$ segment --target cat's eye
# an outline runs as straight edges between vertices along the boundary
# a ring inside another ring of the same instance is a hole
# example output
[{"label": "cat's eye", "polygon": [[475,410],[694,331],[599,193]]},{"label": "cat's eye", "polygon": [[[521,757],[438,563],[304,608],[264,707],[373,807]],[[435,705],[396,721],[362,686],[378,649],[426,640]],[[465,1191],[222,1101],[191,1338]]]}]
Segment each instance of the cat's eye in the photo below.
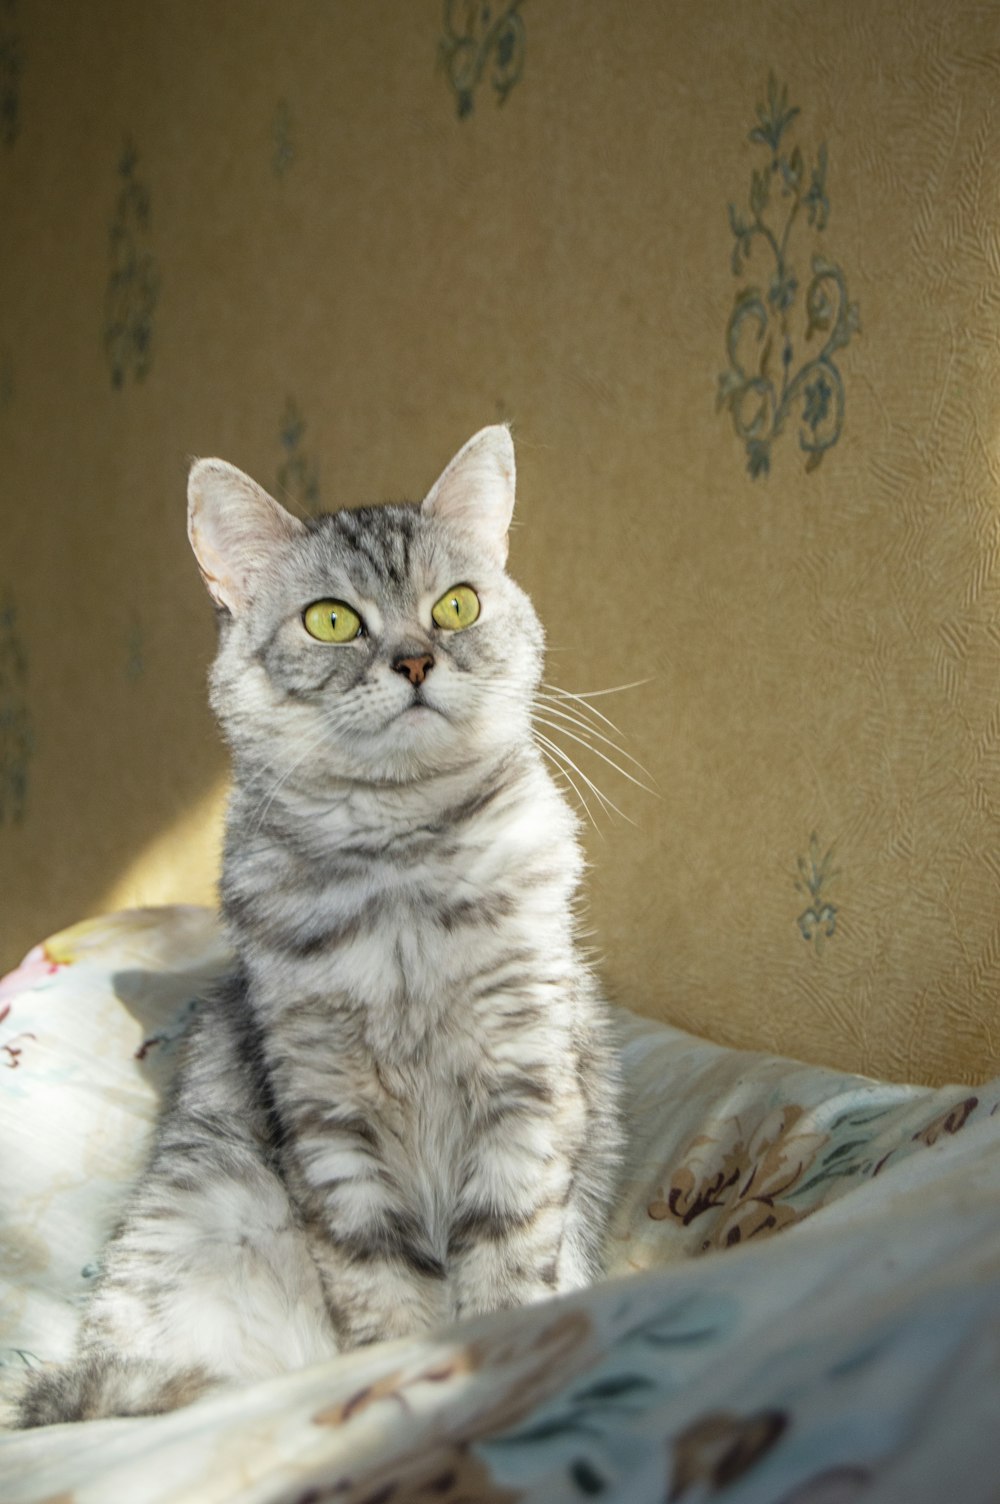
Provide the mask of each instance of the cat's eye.
[{"label": "cat's eye", "polygon": [[462,584],[451,588],[434,605],[431,612],[433,620],[439,627],[451,630],[460,630],[473,624],[480,614],[480,601],[474,590],[468,585]]},{"label": "cat's eye", "polygon": [[304,610],[302,619],[307,632],[319,642],[339,644],[351,641],[362,633],[363,625],[360,616],[349,605],[337,600],[325,599],[313,603]]}]

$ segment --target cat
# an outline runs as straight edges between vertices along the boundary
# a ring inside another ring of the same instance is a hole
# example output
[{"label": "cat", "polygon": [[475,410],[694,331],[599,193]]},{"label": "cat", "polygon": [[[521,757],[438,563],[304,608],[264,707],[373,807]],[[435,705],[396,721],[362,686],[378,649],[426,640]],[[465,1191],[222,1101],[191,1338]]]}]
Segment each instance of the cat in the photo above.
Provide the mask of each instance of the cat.
[{"label": "cat", "polygon": [[221,911],[237,962],[232,975],[201,1007],[146,1171],[111,1242],[70,1364],[34,1374],[20,1404],[22,1425],[171,1410],[218,1386],[286,1372],[352,1348],[578,1289],[599,1275],[620,1150],[619,1081],[608,1010],[578,946],[575,902],[583,865],[575,816],[546,768],[531,729],[543,658],[543,631],[529,599],[504,570],[515,490],[514,448],[506,426],[485,427],[459,451],[423,501],[296,519],[233,465],[213,459],[195,461],[189,479],[189,538],[218,615],[219,649],[210,677],[212,706],[231,753],[233,778],[220,889]]}]

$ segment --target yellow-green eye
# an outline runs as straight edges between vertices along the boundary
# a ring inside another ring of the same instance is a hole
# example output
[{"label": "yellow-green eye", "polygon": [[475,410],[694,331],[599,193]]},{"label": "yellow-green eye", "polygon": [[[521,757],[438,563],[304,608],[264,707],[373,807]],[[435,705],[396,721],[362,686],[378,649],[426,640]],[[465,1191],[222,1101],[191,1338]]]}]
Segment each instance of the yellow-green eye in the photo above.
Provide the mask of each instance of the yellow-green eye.
[{"label": "yellow-green eye", "polygon": [[346,643],[358,637],[362,630],[362,621],[357,612],[343,602],[328,599],[315,602],[306,608],[303,614],[303,624],[311,636],[323,643]]},{"label": "yellow-green eye", "polygon": [[436,602],[432,609],[432,618],[439,627],[452,630],[459,630],[469,626],[476,621],[480,613],[480,605],[479,598],[471,587],[463,584],[451,588]]}]

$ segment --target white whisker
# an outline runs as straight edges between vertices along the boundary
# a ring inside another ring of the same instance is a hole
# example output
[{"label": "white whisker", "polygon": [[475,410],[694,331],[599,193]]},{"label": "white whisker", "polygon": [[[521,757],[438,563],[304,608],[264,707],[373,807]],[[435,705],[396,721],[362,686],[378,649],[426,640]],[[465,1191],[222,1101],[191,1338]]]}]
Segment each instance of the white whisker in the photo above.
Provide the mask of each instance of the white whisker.
[{"label": "white whisker", "polygon": [[548,726],[550,730],[557,731],[586,747],[596,756],[600,758],[622,776],[639,788],[655,797],[659,797],[657,790],[644,783],[616,762],[599,748],[565,726],[558,725],[546,721],[540,716],[536,718]]},{"label": "white whisker", "polygon": [[601,722],[618,735],[622,734],[620,728],[605,714],[580,696],[554,685],[543,683],[539,693],[540,697],[560,703],[572,702],[576,710],[581,714],[592,717],[595,722]]},{"label": "white whisker", "polygon": [[537,697],[538,701],[548,706],[564,709],[571,705],[573,714],[578,715],[597,731],[605,727],[622,740],[625,735],[618,726],[607,717],[602,715],[585,702],[576,700],[572,697],[560,697],[541,691]]},{"label": "white whisker", "polygon": [[616,693],[650,683],[651,679],[647,679],[605,690],[592,692],[588,695],[569,691],[555,685],[543,684],[541,689],[550,691],[562,699],[575,701],[579,709],[596,717],[619,735],[622,735],[620,729],[607,715],[588,703],[589,699],[612,693]]},{"label": "white whisker", "polygon": [[647,778],[653,779],[650,771],[618,743],[595,728],[581,717],[575,715],[544,699],[545,713],[557,716],[562,720],[577,727],[587,735],[595,738],[609,747],[640,771]]},{"label": "white whisker", "polygon": [[642,680],[633,681],[620,685],[589,692],[569,691],[556,686],[548,686],[565,695],[583,699],[591,699],[625,691],[635,688],[644,686],[654,681],[650,676]]},{"label": "white whisker", "polygon": [[536,736],[542,742],[569,767],[571,768],[593,793],[600,803],[605,812],[613,811],[630,824],[636,823],[606,796],[564,749],[536,731]]},{"label": "white whisker", "polygon": [[543,749],[543,754],[549,757],[554,771],[566,779],[583,806],[587,816],[594,828],[603,839],[604,835],[599,826],[584,795],[568,770],[557,761],[558,753],[556,746],[543,736],[538,734],[537,739]]}]

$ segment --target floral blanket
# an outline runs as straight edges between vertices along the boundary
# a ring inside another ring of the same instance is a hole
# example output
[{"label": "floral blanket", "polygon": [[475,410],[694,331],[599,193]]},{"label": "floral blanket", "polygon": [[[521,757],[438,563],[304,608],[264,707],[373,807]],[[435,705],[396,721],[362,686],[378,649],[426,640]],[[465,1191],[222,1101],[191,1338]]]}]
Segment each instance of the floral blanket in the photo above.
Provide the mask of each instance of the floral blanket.
[{"label": "floral blanket", "polygon": [[[846,1504],[850,1500],[996,1502],[1000,1493],[1000,1084],[934,1089],[880,1083],[762,1055],[724,1049],[624,1013],[620,1032],[630,1108],[629,1152],[615,1219],[610,1278],[594,1290],[423,1337],[364,1350],[158,1418],[96,1422],[0,1436],[0,1500],[7,1504],[440,1504],[528,1500],[679,1504]],[[28,1367],[65,1357],[104,1242],[138,1166],[181,1036],[205,982],[228,964],[224,946],[207,910],[176,907],[128,912],[73,928],[34,950],[0,986],[0,1388],[9,1402]]]}]

